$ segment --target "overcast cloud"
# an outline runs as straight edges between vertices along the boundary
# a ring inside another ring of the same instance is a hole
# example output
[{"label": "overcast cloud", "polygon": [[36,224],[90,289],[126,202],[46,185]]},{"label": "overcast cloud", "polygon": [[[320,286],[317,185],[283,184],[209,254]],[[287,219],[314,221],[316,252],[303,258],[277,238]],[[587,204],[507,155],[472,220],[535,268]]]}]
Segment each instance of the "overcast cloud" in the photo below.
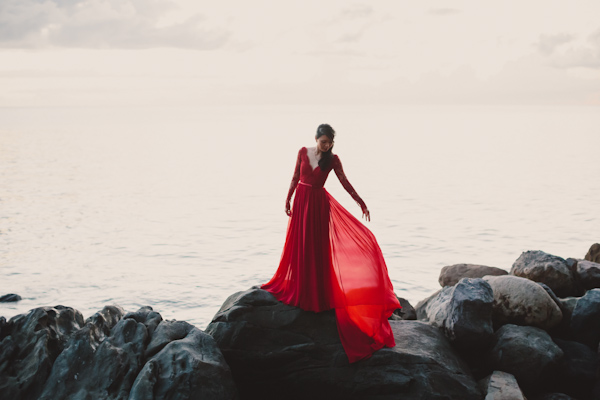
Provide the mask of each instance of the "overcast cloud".
[{"label": "overcast cloud", "polygon": [[258,0],[208,4],[193,0],[0,0],[0,106],[151,104],[233,103],[240,104],[286,104],[319,102],[365,104],[600,104],[600,28],[596,17],[600,12],[598,0],[580,0],[575,7],[560,0],[501,1],[477,2],[462,0],[405,3],[389,0],[374,0],[356,3],[343,0]]},{"label": "overcast cloud", "polygon": [[175,4],[166,0],[47,0],[43,1],[29,0],[1,0],[0,5],[0,47],[11,48],[46,48],[50,47],[85,48],[140,48],[169,47],[205,50],[218,48],[226,43],[230,35],[228,31],[223,29],[208,29],[203,26],[203,19],[198,13],[181,22],[161,26],[161,17],[167,12],[176,8]]},{"label": "overcast cloud", "polygon": [[542,53],[550,56],[551,64],[560,68],[587,68],[600,70],[600,29],[587,37],[585,43],[571,44],[573,37],[568,35],[559,35],[552,37],[541,37],[539,46]]}]

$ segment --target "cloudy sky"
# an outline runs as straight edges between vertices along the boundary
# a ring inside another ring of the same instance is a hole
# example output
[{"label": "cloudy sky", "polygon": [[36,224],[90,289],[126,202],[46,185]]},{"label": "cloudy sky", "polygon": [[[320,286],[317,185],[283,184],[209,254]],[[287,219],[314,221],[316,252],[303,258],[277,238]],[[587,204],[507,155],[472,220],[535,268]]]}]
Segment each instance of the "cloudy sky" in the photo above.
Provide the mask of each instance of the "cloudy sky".
[{"label": "cloudy sky", "polygon": [[318,0],[267,0],[216,2],[192,0],[0,0],[0,107],[55,106],[91,106],[241,104],[555,104],[600,105],[600,3],[596,0],[561,1],[555,0],[424,1],[374,0],[367,2]]}]

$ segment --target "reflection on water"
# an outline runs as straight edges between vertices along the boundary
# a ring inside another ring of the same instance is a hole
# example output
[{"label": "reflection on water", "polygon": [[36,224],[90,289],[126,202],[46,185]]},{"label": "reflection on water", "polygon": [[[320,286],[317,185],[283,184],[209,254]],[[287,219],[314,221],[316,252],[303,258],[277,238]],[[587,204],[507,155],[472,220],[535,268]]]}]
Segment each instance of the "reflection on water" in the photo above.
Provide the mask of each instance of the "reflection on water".
[{"label": "reflection on water", "polygon": [[[368,204],[373,220],[368,224],[380,242],[396,292],[414,304],[439,288],[437,277],[442,266],[457,263],[479,263],[508,269],[522,251],[539,249],[565,257],[582,257],[592,243],[600,241],[600,189],[597,183],[600,115],[595,108],[503,107],[414,107],[234,107],[191,109],[0,109],[0,269],[2,276],[0,295],[14,291],[25,299],[18,303],[0,305],[0,315],[10,316],[37,306],[63,304],[78,308],[87,317],[106,304],[117,303],[129,311],[150,304],[166,318],[184,319],[204,328],[229,294],[269,280],[277,267],[287,222],[283,205],[298,148],[310,144],[317,125],[328,121],[338,132],[334,151],[339,154],[349,179]],[[360,211],[332,174],[327,184],[328,191],[358,218]]]}]

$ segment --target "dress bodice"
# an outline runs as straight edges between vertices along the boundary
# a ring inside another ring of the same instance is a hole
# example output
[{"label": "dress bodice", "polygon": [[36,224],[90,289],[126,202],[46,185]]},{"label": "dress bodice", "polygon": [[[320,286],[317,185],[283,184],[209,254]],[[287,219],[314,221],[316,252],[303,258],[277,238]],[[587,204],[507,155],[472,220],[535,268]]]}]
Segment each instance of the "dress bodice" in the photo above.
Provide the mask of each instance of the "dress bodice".
[{"label": "dress bodice", "polygon": [[288,193],[287,202],[289,202],[299,182],[310,185],[315,189],[319,189],[323,187],[331,170],[334,170],[340,182],[345,189],[360,206],[364,213],[366,209],[366,205],[354,189],[346,177],[342,167],[341,161],[337,155],[333,155],[333,159],[328,167],[323,171],[319,165],[313,168],[310,161],[307,148],[304,147],[299,150],[294,173]]},{"label": "dress bodice", "polygon": [[[314,169],[310,161],[307,147],[303,147],[299,152],[300,160],[300,181],[304,183],[309,184],[315,188],[321,188],[323,187],[332,168],[327,168],[324,172],[318,165]],[[338,156],[334,155],[334,159]]]}]

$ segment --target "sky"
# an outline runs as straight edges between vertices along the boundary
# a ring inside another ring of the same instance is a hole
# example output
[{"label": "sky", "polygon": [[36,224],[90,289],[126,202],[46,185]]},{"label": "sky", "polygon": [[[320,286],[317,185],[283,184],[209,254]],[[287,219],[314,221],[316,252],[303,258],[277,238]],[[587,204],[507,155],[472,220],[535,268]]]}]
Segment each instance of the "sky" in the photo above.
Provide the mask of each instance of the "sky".
[{"label": "sky", "polygon": [[596,0],[561,1],[553,0],[426,1],[376,0],[365,2],[322,0],[267,0],[215,2],[189,0],[0,0],[0,107],[149,106],[280,104],[485,104],[600,105],[600,3]]}]

